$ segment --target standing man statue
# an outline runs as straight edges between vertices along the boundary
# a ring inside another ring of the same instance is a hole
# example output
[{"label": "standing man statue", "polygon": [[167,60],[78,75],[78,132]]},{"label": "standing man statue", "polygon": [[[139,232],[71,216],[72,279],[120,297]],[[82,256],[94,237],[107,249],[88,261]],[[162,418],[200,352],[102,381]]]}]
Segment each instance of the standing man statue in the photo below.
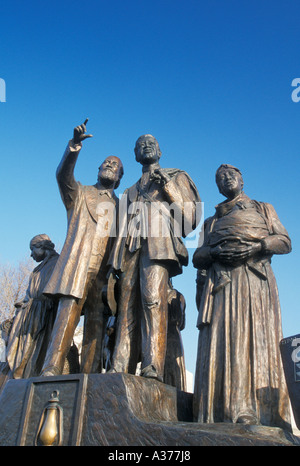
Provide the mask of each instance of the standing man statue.
[{"label": "standing man statue", "polygon": [[243,179],[239,169],[227,164],[222,164],[216,172],[216,180],[220,193],[226,197],[225,201],[216,206],[216,214],[205,221],[203,245],[196,250],[193,257],[193,264],[199,271],[197,301],[199,309],[198,327],[200,331],[195,379],[194,408],[195,421],[211,423],[216,422],[228,422],[250,424],[260,424],[290,429],[290,413],[289,402],[282,365],[279,345],[282,335],[280,306],[276,282],[271,266],[271,259],[274,254],[285,254],[291,252],[291,241],[286,230],[280,221],[272,205],[250,199],[243,191]]},{"label": "standing man statue", "polygon": [[115,235],[116,211],[118,200],[114,193],[114,189],[118,187],[123,174],[123,168],[122,163],[118,157],[112,156],[107,157],[99,168],[97,184],[90,186],[84,186],[74,179],[74,170],[77,159],[82,146],[82,141],[92,136],[86,133],[87,119],[83,124],[75,128],[73,138],[69,143],[56,173],[61,196],[67,211],[68,223],[67,236],[59,259],[47,286],[43,292],[48,296],[59,297],[59,303],[50,343],[45,360],[42,372],[44,376],[62,374],[65,359],[71,345],[73,336],[82,312],[84,313],[84,331],[81,362],[81,372],[101,372],[101,353],[103,333],[105,328],[102,289],[106,283],[107,267],[107,258]]},{"label": "standing man statue", "polygon": [[175,169],[162,169],[159,164],[161,153],[157,140],[151,135],[147,134],[140,137],[136,142],[135,151],[136,160],[141,164],[143,173],[141,179],[124,193],[119,208],[123,211],[123,199],[127,202],[125,215],[120,220],[119,233],[110,262],[114,271],[119,275],[119,289],[118,312],[116,331],[115,349],[113,354],[111,372],[135,373],[137,362],[141,359],[141,375],[163,381],[167,339],[169,278],[182,273],[182,266],[188,264],[188,254],[181,238],[189,234],[197,225],[196,209],[200,200],[198,192],[192,180],[185,172]]}]

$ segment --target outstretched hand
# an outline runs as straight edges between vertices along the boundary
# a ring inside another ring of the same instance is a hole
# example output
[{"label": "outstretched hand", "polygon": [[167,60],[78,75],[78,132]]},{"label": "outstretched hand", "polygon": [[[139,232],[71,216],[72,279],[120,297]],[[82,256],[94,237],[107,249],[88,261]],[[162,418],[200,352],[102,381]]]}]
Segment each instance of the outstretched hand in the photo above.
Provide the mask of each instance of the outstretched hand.
[{"label": "outstretched hand", "polygon": [[83,124],[78,126],[75,129],[74,127],[73,140],[75,144],[78,144],[80,143],[87,138],[89,138],[94,137],[90,134],[86,134],[86,125],[88,121],[88,117]]}]

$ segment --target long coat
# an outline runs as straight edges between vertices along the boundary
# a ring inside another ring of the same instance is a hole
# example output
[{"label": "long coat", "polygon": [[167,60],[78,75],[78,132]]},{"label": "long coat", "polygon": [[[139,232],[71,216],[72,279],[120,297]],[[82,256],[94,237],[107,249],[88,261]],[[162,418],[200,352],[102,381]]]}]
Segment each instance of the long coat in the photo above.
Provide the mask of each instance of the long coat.
[{"label": "long coat", "polygon": [[[253,201],[243,193],[238,198],[220,204],[215,215],[205,222],[204,243],[197,251],[197,266],[205,269],[203,288],[198,290],[199,315],[198,326],[200,330],[195,381],[194,408],[195,422],[239,422],[243,416],[249,416],[264,425],[290,428],[289,403],[279,348],[279,342],[282,337],[281,317],[280,306],[276,281],[270,264],[272,255],[289,253],[291,249],[291,242],[287,232],[281,223],[273,207],[269,204]],[[262,252],[250,259],[229,265],[211,260],[210,248],[220,243],[224,249],[237,250],[243,241],[254,243],[261,242],[263,247]]]},{"label": "long coat", "polygon": [[[99,189],[99,183],[92,186],[84,186],[74,179],[74,169],[82,144],[75,145],[70,141],[57,171],[57,179],[62,199],[67,211],[68,226],[66,239],[57,264],[49,281],[44,291],[46,295],[66,296],[80,299],[83,295],[89,272],[96,274],[105,260],[110,248],[112,238],[109,233],[116,219],[115,211],[118,201],[116,196]],[[99,211],[99,204],[105,206],[104,212]],[[107,230],[107,236],[103,237],[103,230]],[[101,218],[101,222],[97,221]]]},{"label": "long coat", "polygon": [[19,310],[14,318],[8,341],[7,350],[7,360],[14,378],[27,378],[39,375],[43,364],[53,325],[56,316],[57,304],[54,300],[47,298],[42,294],[59,256],[54,250],[50,255],[39,264],[31,273],[27,290],[26,295]]},{"label": "long coat", "polygon": [[162,190],[154,181],[147,183],[146,188],[142,188],[143,177],[135,184],[125,191],[120,202],[120,219],[119,232],[109,262],[116,271],[123,271],[126,247],[132,253],[140,249],[143,239],[147,240],[148,253],[151,260],[163,262],[168,266],[170,277],[182,273],[182,266],[188,265],[188,252],[181,238],[186,236],[197,227],[200,220],[201,208],[200,196],[194,183],[187,173],[178,169],[166,169],[162,169],[171,179]]}]

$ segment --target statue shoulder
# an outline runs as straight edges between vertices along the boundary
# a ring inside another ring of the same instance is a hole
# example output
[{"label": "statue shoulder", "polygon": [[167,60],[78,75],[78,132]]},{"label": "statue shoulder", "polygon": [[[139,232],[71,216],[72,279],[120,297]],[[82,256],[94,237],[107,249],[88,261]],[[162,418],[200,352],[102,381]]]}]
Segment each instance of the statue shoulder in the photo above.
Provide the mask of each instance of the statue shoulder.
[{"label": "statue shoulder", "polygon": [[213,224],[217,217],[215,216],[217,215],[214,215],[209,217],[204,220],[204,224],[203,225],[204,231],[210,231],[211,227],[212,229]]},{"label": "statue shoulder", "polygon": [[186,171],[180,169],[174,168],[163,168],[163,170],[171,179],[178,176],[184,176],[187,180],[193,193],[194,199],[197,202],[201,202],[200,196],[197,188],[194,182],[190,176]]},{"label": "statue shoulder", "polygon": [[252,202],[256,207],[259,212],[262,213],[267,216],[271,216],[276,213],[275,209],[272,204],[260,201],[254,200],[252,200]]}]

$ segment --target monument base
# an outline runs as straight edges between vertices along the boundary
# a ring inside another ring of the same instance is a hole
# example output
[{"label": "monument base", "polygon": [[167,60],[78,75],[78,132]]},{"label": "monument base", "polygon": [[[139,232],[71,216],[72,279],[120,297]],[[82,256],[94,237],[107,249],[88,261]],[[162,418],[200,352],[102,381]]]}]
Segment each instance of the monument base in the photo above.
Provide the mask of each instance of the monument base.
[{"label": "monument base", "polygon": [[185,393],[155,380],[124,374],[75,374],[55,377],[42,377],[7,381],[0,397],[0,446],[62,445],[69,446],[178,446],[267,446],[300,445],[300,440],[290,433],[274,427],[234,424],[229,423],[201,424],[192,422],[192,394]]}]

